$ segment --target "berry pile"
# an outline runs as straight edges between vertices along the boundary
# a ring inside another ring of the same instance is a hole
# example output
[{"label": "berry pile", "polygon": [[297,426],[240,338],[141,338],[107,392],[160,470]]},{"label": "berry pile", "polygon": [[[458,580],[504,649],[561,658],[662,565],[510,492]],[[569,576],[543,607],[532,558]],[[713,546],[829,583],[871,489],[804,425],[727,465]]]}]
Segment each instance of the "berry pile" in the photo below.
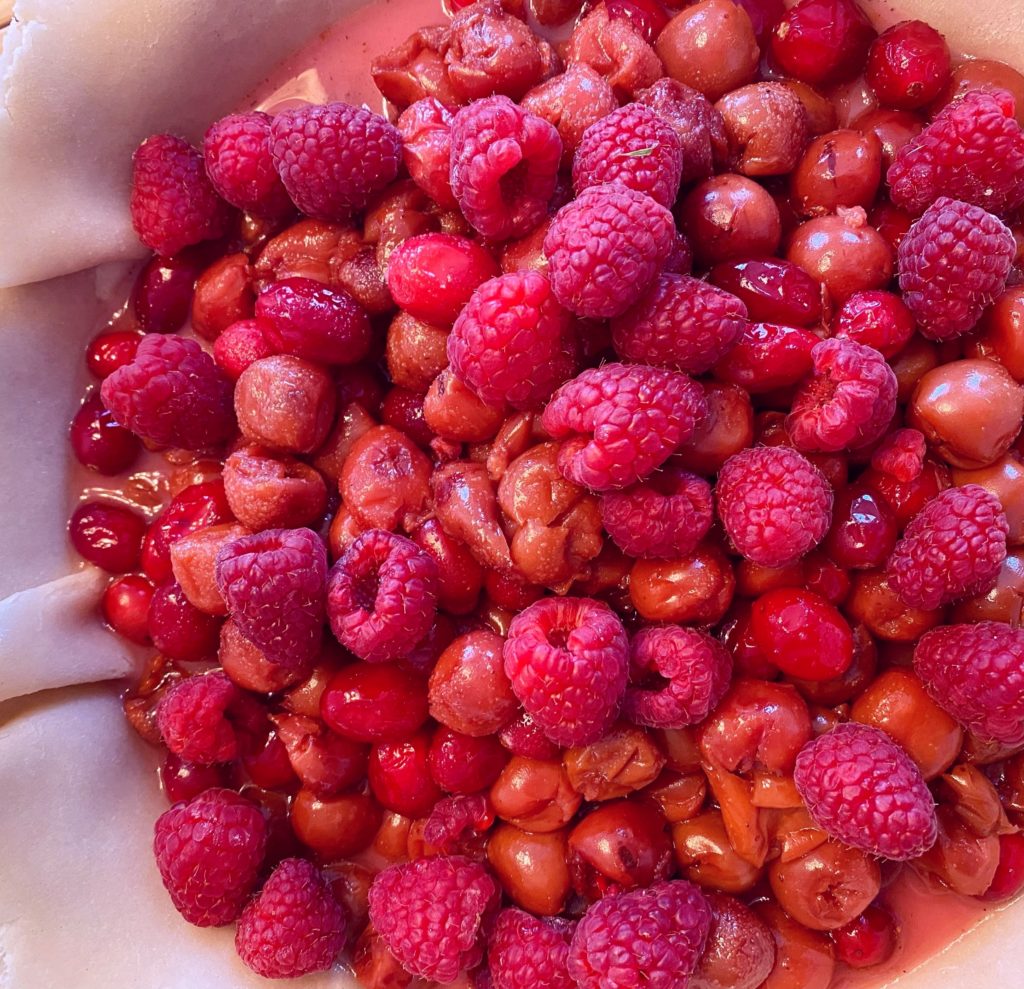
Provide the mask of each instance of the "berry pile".
[{"label": "berry pile", "polygon": [[[161,779],[171,806],[155,824],[155,864],[177,910],[195,926],[234,925],[240,960],[268,979],[328,970],[346,954],[365,989],[404,989],[417,980],[482,989],[826,989],[843,970],[886,963],[900,939],[886,891],[892,862],[963,895],[1005,900],[1024,887],[1024,794],[1024,212],[1024,77],[994,62],[953,63],[941,34],[916,21],[877,34],[853,0],[707,0],[670,11],[657,0],[478,1],[372,61],[393,121],[346,103],[234,114],[212,124],[200,150],[171,135],[150,136],[135,153],[130,214],[151,250],[124,315],[88,347],[87,366],[98,381],[71,424],[71,449],[85,469],[112,477],[112,498],[84,501],[70,518],[70,541],[86,560],[113,575],[101,602],[106,623],[152,656],[124,703],[130,724],[162,753]],[[157,499],[126,477],[144,447],[167,463]],[[572,21],[556,47],[533,30]]]}]

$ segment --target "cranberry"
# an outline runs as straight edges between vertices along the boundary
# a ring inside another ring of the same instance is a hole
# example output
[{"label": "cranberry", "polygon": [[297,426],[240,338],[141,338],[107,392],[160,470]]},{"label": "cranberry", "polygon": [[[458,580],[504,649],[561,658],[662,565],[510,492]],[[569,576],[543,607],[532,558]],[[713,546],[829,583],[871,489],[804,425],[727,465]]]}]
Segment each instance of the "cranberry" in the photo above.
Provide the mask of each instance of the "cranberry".
[{"label": "cranberry", "polygon": [[190,603],[179,584],[171,582],[156,589],[151,600],[148,618],[150,636],[155,647],[169,658],[185,662],[199,661],[217,653],[221,620],[216,617],[201,612]]},{"label": "cranberry", "polygon": [[474,736],[487,736],[499,730],[515,715],[518,705],[504,670],[502,656],[503,640],[493,632],[481,630],[460,636],[442,653],[431,675],[429,687],[430,714],[455,731]]},{"label": "cranberry", "polygon": [[861,66],[876,33],[855,0],[802,0],[786,13],[773,33],[771,51],[784,73],[812,85],[836,83],[854,77]]},{"label": "cranberry", "polygon": [[366,742],[399,741],[410,736],[424,724],[428,716],[426,685],[422,678],[393,665],[375,665],[355,663],[337,672],[328,683],[321,700],[321,715],[330,728],[351,739]]},{"label": "cranberry", "polygon": [[649,621],[656,622],[715,624],[724,616],[733,598],[735,580],[731,563],[719,547],[706,541],[687,558],[676,560],[637,560],[631,570],[629,591],[631,601],[639,614]]},{"label": "cranberry", "polygon": [[105,475],[118,474],[130,467],[137,457],[141,449],[141,443],[136,435],[116,423],[111,414],[103,405],[97,394],[87,398],[74,417],[70,429],[70,440],[75,457],[83,466]]},{"label": "cranberry", "polygon": [[742,299],[747,308],[750,319],[756,322],[773,322],[795,327],[814,326],[820,321],[822,312],[820,285],[802,269],[793,263],[780,259],[766,257],[726,262],[716,265],[709,274],[709,281]]},{"label": "cranberry", "polygon": [[448,793],[461,794],[473,794],[489,788],[497,779],[509,758],[508,752],[493,735],[477,737],[462,734],[442,726],[435,733],[431,742],[428,757],[430,775],[436,784]]},{"label": "cranberry", "polygon": [[118,578],[110,583],[104,591],[101,607],[104,618],[114,631],[128,640],[141,645],[150,644],[148,613],[155,589],[152,583],[144,576],[132,574]]},{"label": "cranberry", "polygon": [[1013,833],[999,835],[999,860],[994,877],[983,897],[985,900],[1000,901],[1009,899],[1017,894],[1024,886],[1024,835]]},{"label": "cranberry", "polygon": [[726,831],[720,810],[709,810],[689,820],[678,822],[672,826],[672,834],[677,862],[684,876],[704,888],[735,894],[747,892],[756,885],[761,876],[762,870],[739,856],[733,846]]},{"label": "cranberry", "polygon": [[141,555],[143,571],[155,582],[165,582],[172,577],[171,546],[184,536],[212,526],[231,521],[232,517],[222,481],[216,480],[192,485],[179,492],[167,507],[150,524],[146,532]]},{"label": "cranberry", "polygon": [[173,804],[182,801],[188,801],[208,789],[227,785],[226,767],[222,765],[203,766],[185,761],[174,753],[168,752],[159,770],[160,780],[168,801]]},{"label": "cranberry", "polygon": [[419,732],[400,741],[382,742],[375,746],[370,755],[368,775],[371,789],[375,797],[385,809],[411,817],[425,817],[443,794],[433,780],[428,767],[428,755],[431,737],[425,732]]},{"label": "cranberry", "polygon": [[500,824],[492,833],[488,843],[487,852],[489,862],[509,898],[519,906],[541,916],[554,916],[562,911],[571,891],[567,849],[566,834],[562,830],[540,834],[527,832],[509,824]]},{"label": "cranberry", "polygon": [[142,334],[130,331],[116,331],[99,335],[90,342],[86,352],[86,363],[91,374],[102,380],[119,368],[128,364],[134,360]]},{"label": "cranberry", "polygon": [[328,861],[353,856],[365,850],[372,843],[381,820],[381,808],[370,795],[356,792],[330,797],[319,797],[311,790],[303,788],[296,795],[291,805],[290,820],[296,837],[321,858]]},{"label": "cranberry", "polygon": [[180,329],[189,315],[195,282],[202,268],[201,259],[193,252],[185,251],[178,255],[170,257],[153,255],[139,273],[132,290],[132,306],[139,324],[146,332],[173,333]]},{"label": "cranberry", "polygon": [[75,550],[89,562],[110,573],[124,573],[134,568],[139,560],[146,522],[139,514],[124,507],[96,502],[88,502],[81,505],[73,514],[69,523],[69,535]]},{"label": "cranberry", "polygon": [[868,82],[883,104],[905,110],[921,108],[932,102],[944,89],[949,81],[951,72],[950,52],[942,35],[923,21],[909,20],[890,27],[872,42],[868,53],[865,74]]},{"label": "cranberry", "polygon": [[[701,182],[682,200],[678,214],[680,225],[693,247],[697,264],[706,267],[737,258],[774,254],[781,240],[781,219],[777,205],[768,191],[751,179],[735,174],[722,174]],[[731,6],[731,0],[721,1]]]},{"label": "cranberry", "polygon": [[840,566],[851,569],[870,569],[884,565],[895,545],[898,534],[896,520],[886,502],[872,490],[856,485],[845,489],[838,494],[833,510],[833,522],[824,542],[823,547],[828,556]]}]

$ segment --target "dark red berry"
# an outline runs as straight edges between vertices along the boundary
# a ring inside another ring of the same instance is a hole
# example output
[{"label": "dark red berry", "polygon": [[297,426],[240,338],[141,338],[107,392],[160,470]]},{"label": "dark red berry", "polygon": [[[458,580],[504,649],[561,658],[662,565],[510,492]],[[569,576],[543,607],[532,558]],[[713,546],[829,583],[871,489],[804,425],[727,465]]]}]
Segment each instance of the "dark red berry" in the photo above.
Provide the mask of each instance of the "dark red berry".
[{"label": "dark red berry", "polygon": [[377,800],[385,809],[409,817],[425,817],[442,795],[442,791],[432,779],[428,767],[430,735],[422,731],[401,740],[378,743],[371,752],[368,773],[370,787]]},{"label": "dark red berry", "polygon": [[97,395],[92,395],[86,399],[72,421],[69,436],[75,457],[83,466],[105,475],[118,474],[130,467],[141,450],[141,443],[136,435],[118,424]]},{"label": "dark red berry", "polygon": [[75,550],[89,562],[111,573],[124,573],[134,568],[138,562],[146,524],[141,515],[127,508],[111,504],[91,502],[81,505],[72,515],[69,525],[69,535]]},{"label": "dark red berry", "polygon": [[328,683],[321,700],[321,716],[330,728],[347,737],[364,742],[399,741],[409,737],[425,723],[428,715],[427,684],[422,678],[393,664],[379,665],[355,663],[338,672]]},{"label": "dark red berry", "polygon": [[86,362],[90,373],[102,380],[121,367],[131,363],[135,357],[142,335],[132,331],[117,331],[99,335],[91,341],[86,352]]},{"label": "dark red berry", "polygon": [[118,578],[110,583],[105,590],[101,603],[101,608],[104,618],[114,631],[128,640],[144,646],[150,642],[148,617],[150,605],[155,589],[152,583],[144,576],[132,574]]},{"label": "dark red berry", "polygon": [[852,921],[831,933],[838,960],[855,969],[871,967],[884,963],[892,956],[898,941],[898,928],[892,916],[879,907],[872,905]]}]

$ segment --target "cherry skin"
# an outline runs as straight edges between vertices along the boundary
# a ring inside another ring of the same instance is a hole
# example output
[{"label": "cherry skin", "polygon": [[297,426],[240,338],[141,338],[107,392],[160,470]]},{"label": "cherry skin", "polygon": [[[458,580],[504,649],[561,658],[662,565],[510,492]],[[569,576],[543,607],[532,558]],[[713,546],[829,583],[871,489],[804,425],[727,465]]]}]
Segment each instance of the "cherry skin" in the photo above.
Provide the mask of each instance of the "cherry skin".
[{"label": "cherry skin", "polygon": [[101,603],[101,608],[104,618],[114,631],[126,639],[141,645],[146,645],[150,643],[148,615],[155,588],[151,581],[140,575],[131,574],[113,580],[105,590]]},{"label": "cherry skin", "polygon": [[181,586],[175,581],[156,588],[150,604],[148,620],[150,633],[154,646],[162,653],[170,658],[184,662],[194,662],[215,655],[218,647],[221,619],[198,610],[187,599]]},{"label": "cherry skin", "polygon": [[175,803],[189,800],[210,788],[226,786],[227,780],[225,766],[221,765],[203,766],[188,762],[176,754],[169,752],[159,770],[160,779],[169,803]]},{"label": "cherry skin", "polygon": [[69,436],[76,459],[84,466],[103,475],[115,475],[127,469],[135,460],[141,449],[141,443],[136,435],[116,423],[111,414],[103,405],[98,396],[94,395],[86,399],[72,421]]},{"label": "cherry skin", "polygon": [[422,678],[393,665],[375,665],[355,663],[339,671],[328,684],[321,699],[321,716],[331,729],[354,740],[367,742],[400,741],[408,738],[424,724],[428,716],[426,683]]},{"label": "cherry skin", "polygon": [[82,505],[74,512],[69,523],[69,535],[75,550],[89,562],[110,573],[123,573],[133,569],[138,563],[146,522],[138,513],[117,505],[90,502]]},{"label": "cherry skin", "polygon": [[419,732],[411,737],[396,742],[383,742],[375,746],[370,755],[368,774],[371,791],[385,809],[410,817],[425,817],[443,794],[431,777],[428,763],[430,736],[425,732]]},{"label": "cherry skin", "polygon": [[1005,834],[1000,836],[999,861],[993,880],[983,897],[984,900],[997,901],[1006,900],[1014,896],[1024,888],[1024,834]]},{"label": "cherry skin", "polygon": [[837,958],[852,968],[860,969],[879,965],[889,960],[895,950],[898,940],[898,929],[892,916],[877,906],[872,905],[847,924],[831,933]]},{"label": "cherry skin", "polygon": [[855,486],[843,490],[837,497],[833,512],[833,523],[823,545],[825,552],[837,564],[848,569],[867,569],[882,566],[891,554],[898,536],[897,524],[891,510],[882,498],[869,489],[863,489]]},{"label": "cherry skin", "polygon": [[429,771],[433,780],[446,792],[456,794],[473,794],[489,788],[497,779],[511,756],[494,735],[475,737],[462,734],[442,725],[434,734],[428,754]]},{"label": "cherry skin", "polygon": [[771,322],[796,327],[812,326],[820,320],[822,311],[820,285],[802,269],[791,262],[775,258],[755,258],[720,263],[710,271],[709,281],[737,296],[747,306],[749,318],[753,321]]},{"label": "cherry skin", "polygon": [[86,352],[86,364],[91,374],[102,380],[119,368],[128,364],[134,360],[142,335],[131,331],[117,331],[99,335],[90,342]]},{"label": "cherry skin", "polygon": [[873,28],[854,0],[803,0],[789,10],[775,30],[771,45],[772,53],[784,73],[814,86],[845,81],[856,75],[875,36]]},{"label": "cherry skin", "polygon": [[907,110],[924,107],[938,97],[948,83],[951,73],[950,52],[942,35],[923,21],[910,20],[892,26],[875,39],[869,50],[865,72],[866,80],[884,105]]}]

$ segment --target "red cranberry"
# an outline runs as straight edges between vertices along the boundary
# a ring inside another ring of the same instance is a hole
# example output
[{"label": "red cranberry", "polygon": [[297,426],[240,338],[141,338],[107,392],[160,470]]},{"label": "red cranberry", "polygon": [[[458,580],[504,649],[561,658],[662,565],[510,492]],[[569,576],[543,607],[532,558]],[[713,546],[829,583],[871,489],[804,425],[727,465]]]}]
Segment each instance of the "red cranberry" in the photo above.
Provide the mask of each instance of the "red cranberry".
[{"label": "red cranberry", "polygon": [[194,254],[187,251],[173,257],[153,256],[140,271],[132,291],[132,305],[140,326],[148,332],[172,333],[180,329],[189,315],[195,282],[202,269],[201,260]]},{"label": "red cranberry", "polygon": [[475,607],[478,601],[484,574],[483,569],[463,544],[447,534],[436,519],[431,518],[418,527],[412,535],[412,540],[433,557],[438,567],[438,607],[453,615],[469,614]]},{"label": "red cranberry", "polygon": [[327,685],[321,700],[321,715],[330,728],[349,738],[365,742],[396,741],[409,737],[424,724],[428,716],[426,683],[422,678],[393,665],[375,665],[355,663],[339,671]]},{"label": "red cranberry", "polygon": [[99,335],[90,342],[86,352],[86,363],[91,374],[102,380],[119,368],[128,364],[134,360],[141,338],[140,334],[130,331],[117,331]]},{"label": "red cranberry", "polygon": [[430,737],[426,732],[419,732],[400,741],[380,742],[371,751],[368,774],[371,791],[384,808],[408,817],[425,817],[443,794],[431,777],[428,764]]},{"label": "red cranberry", "polygon": [[950,53],[942,34],[921,20],[908,20],[890,27],[874,40],[868,53],[865,74],[867,81],[883,104],[900,109],[917,109],[925,106],[937,98],[949,82],[951,71]]},{"label": "red cranberry", "polygon": [[493,735],[474,737],[456,732],[442,725],[435,733],[430,746],[428,760],[431,777],[445,792],[457,794],[472,794],[488,788],[496,781],[509,758],[509,753]]},{"label": "red cranberry", "polygon": [[89,562],[111,573],[124,573],[134,568],[139,560],[143,536],[146,528],[145,520],[135,512],[117,505],[89,502],[80,506],[71,517],[69,528],[70,539],[77,552]]},{"label": "red cranberry", "polygon": [[895,545],[898,534],[896,520],[886,502],[872,490],[856,485],[840,492],[834,505],[832,526],[824,542],[825,552],[838,564],[849,569],[870,569],[884,564]]},{"label": "red cranberry", "polygon": [[853,77],[861,67],[875,35],[874,30],[855,0],[802,0],[787,12],[775,30],[772,40],[772,53],[783,72],[811,85],[838,83]]},{"label": "red cranberry", "polygon": [[773,322],[795,327],[814,326],[820,321],[822,312],[820,285],[801,268],[791,262],[774,258],[757,258],[720,263],[711,270],[708,280],[736,296],[746,305],[750,319],[757,322]]},{"label": "red cranberry", "polygon": [[180,585],[175,581],[155,589],[149,611],[149,630],[154,646],[169,658],[185,662],[199,661],[215,654],[218,648],[221,619],[201,612],[188,601]]},{"label": "red cranberry", "polygon": [[155,518],[146,532],[142,548],[142,567],[147,576],[156,582],[162,583],[170,579],[172,574],[170,551],[171,545],[185,535],[199,531],[210,526],[232,521],[233,517],[226,496],[223,483],[220,479],[188,486],[176,495],[166,509]]},{"label": "red cranberry", "polygon": [[837,958],[852,968],[859,969],[879,965],[889,960],[895,950],[898,939],[898,929],[892,916],[879,907],[872,905],[846,925],[833,931],[831,936],[835,946]]},{"label": "red cranberry", "polygon": [[999,835],[999,862],[991,884],[982,899],[996,901],[1006,900],[1018,894],[1024,886],[1024,835],[1017,833]]},{"label": "red cranberry", "polygon": [[85,467],[108,476],[120,473],[130,467],[140,452],[141,444],[137,436],[116,423],[110,413],[103,405],[97,394],[86,399],[73,419],[70,428],[70,440],[76,459]]},{"label": "red cranberry", "polygon": [[128,640],[146,646],[150,641],[148,616],[150,603],[153,597],[155,589],[152,583],[144,576],[131,574],[121,577],[111,582],[105,590],[101,603],[101,608],[104,618],[114,631]]},{"label": "red cranberry", "polygon": [[169,803],[175,803],[189,800],[210,788],[225,786],[227,781],[224,765],[203,766],[188,762],[172,752],[168,752],[159,770],[160,779]]}]

